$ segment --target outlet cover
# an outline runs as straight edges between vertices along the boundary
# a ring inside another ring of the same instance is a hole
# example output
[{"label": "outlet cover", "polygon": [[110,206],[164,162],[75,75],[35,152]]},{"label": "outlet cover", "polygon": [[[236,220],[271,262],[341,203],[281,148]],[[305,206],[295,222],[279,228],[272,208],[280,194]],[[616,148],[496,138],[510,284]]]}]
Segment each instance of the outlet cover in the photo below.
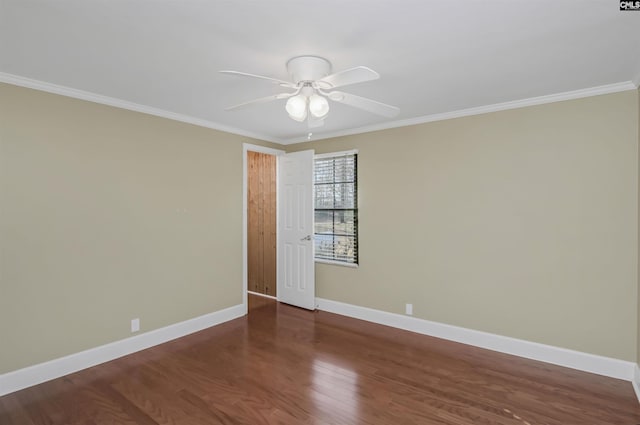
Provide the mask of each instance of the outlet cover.
[{"label": "outlet cover", "polygon": [[413,315],[413,305],[408,303],[407,302],[405,310],[405,314],[409,315]]},{"label": "outlet cover", "polygon": [[140,329],[140,319],[138,318],[136,318],[131,320],[131,332],[134,333],[139,331]]}]

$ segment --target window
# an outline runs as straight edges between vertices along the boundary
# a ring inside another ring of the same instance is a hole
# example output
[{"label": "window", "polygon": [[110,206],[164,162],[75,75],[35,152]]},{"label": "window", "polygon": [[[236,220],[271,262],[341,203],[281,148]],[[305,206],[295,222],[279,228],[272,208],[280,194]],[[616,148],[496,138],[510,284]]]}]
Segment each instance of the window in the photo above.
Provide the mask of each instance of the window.
[{"label": "window", "polygon": [[314,173],[315,222],[315,259],[321,261],[335,262],[358,265],[358,220],[357,197],[357,151],[334,153],[315,156]]}]

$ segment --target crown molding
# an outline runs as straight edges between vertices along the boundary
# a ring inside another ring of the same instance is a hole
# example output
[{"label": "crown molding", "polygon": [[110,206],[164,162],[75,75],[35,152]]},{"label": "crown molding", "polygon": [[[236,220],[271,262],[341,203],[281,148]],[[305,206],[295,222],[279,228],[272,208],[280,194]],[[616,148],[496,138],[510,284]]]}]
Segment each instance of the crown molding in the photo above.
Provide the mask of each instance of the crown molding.
[{"label": "crown molding", "polygon": [[[317,135],[312,141],[320,140],[414,125],[463,117],[551,103],[631,90],[637,90],[640,85],[640,73],[633,80],[572,91],[477,107],[387,122],[373,125],[336,131]],[[210,121],[102,95],[32,79],[7,73],[0,72],[0,82],[47,92],[156,116],[199,126],[255,139],[285,145],[309,142],[306,136],[285,139],[281,139],[256,133]]]},{"label": "crown molding", "polygon": [[51,93],[119,108],[147,114],[225,132],[247,137],[259,140],[277,143],[282,143],[277,139],[261,134],[250,132],[237,128],[202,119],[157,108],[147,106],[119,99],[72,88],[45,82],[11,74],[0,72],[0,82]]},{"label": "crown molding", "polygon": [[[408,119],[392,121],[373,125],[320,134],[311,141],[314,141],[389,129],[457,118],[526,107],[582,98],[637,89],[640,82],[640,74],[633,81],[629,81],[599,86],[590,88],[547,95],[477,107],[443,113],[427,115]],[[279,143],[286,145],[309,142],[306,137],[297,137],[284,140]]]}]

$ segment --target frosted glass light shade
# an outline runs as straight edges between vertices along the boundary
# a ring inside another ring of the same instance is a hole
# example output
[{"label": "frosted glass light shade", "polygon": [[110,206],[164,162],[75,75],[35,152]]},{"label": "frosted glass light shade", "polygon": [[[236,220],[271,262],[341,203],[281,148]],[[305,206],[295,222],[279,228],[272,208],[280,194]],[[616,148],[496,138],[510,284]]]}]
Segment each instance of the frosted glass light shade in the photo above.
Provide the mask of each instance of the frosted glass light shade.
[{"label": "frosted glass light shade", "polygon": [[329,110],[329,105],[327,100],[325,97],[315,94],[309,97],[309,110],[312,115],[317,118],[322,118],[328,114]]},{"label": "frosted glass light shade", "polygon": [[297,96],[290,97],[286,103],[286,110],[291,118],[295,120],[300,122],[305,120],[307,116],[307,98],[302,95],[295,95]]}]

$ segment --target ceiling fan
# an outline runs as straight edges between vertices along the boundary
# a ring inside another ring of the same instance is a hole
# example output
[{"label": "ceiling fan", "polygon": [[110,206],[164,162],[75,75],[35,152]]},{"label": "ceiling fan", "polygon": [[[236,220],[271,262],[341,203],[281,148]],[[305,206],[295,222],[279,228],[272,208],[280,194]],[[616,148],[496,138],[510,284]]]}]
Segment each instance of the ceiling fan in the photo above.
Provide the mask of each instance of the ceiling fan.
[{"label": "ceiling fan", "polygon": [[315,56],[298,56],[289,60],[286,65],[292,81],[287,81],[260,75],[228,70],[219,71],[222,73],[265,80],[294,91],[276,94],[256,99],[226,108],[229,111],[280,99],[288,99],[285,108],[290,117],[296,121],[301,122],[306,120],[309,128],[322,126],[330,108],[328,100],[341,103],[389,118],[396,116],[399,112],[399,108],[366,98],[335,90],[339,87],[378,79],[380,75],[368,67],[360,66],[331,74],[331,63],[326,59]]}]

